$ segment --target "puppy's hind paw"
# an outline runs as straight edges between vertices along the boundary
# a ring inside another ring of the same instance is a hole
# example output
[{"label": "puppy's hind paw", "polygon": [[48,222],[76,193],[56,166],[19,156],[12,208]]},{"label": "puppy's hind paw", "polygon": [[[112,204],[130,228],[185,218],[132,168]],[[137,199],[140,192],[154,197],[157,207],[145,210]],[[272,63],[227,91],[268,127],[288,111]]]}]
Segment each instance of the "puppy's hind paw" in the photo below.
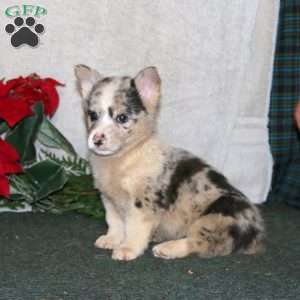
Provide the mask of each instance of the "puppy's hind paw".
[{"label": "puppy's hind paw", "polygon": [[169,250],[165,247],[160,245],[156,245],[158,246],[153,247],[152,252],[153,250],[153,255],[156,257],[167,259],[173,259],[177,257],[173,255],[172,255]]},{"label": "puppy's hind paw", "polygon": [[188,246],[187,239],[180,239],[182,240],[177,240],[165,242],[159,244],[155,246],[154,246],[152,250],[155,257],[158,257],[166,259],[170,259],[181,258],[186,256],[191,253],[190,252]]}]

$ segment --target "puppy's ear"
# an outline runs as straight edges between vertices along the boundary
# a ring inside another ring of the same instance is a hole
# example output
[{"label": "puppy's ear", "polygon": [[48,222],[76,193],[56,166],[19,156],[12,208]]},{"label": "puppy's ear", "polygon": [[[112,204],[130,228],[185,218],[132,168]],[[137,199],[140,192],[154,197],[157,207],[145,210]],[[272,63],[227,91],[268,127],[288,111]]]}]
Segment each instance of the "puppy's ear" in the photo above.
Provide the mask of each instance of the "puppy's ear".
[{"label": "puppy's ear", "polygon": [[160,95],[161,83],[161,81],[157,70],[156,67],[147,67],[138,73],[134,79],[136,87],[141,98],[143,102],[143,103],[148,111],[153,112],[157,109],[158,104]]},{"label": "puppy's ear", "polygon": [[99,80],[100,80],[102,76],[96,71],[85,65],[79,64],[80,65],[76,65],[74,69],[75,75],[77,79],[77,86],[82,98],[86,98],[92,89],[93,85]]}]

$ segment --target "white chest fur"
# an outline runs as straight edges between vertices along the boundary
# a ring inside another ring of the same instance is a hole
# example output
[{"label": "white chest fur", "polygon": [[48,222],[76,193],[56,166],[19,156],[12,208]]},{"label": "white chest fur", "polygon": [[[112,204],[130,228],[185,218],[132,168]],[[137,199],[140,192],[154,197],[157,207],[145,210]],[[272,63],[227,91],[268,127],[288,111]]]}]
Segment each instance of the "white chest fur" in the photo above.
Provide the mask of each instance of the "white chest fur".
[{"label": "white chest fur", "polygon": [[161,171],[163,164],[163,157],[161,148],[155,139],[151,139],[141,147],[121,157],[103,158],[92,154],[90,160],[92,167],[94,176],[95,186],[112,201],[120,203],[126,201],[133,201],[143,193],[146,187],[148,178],[152,179],[157,177]]}]

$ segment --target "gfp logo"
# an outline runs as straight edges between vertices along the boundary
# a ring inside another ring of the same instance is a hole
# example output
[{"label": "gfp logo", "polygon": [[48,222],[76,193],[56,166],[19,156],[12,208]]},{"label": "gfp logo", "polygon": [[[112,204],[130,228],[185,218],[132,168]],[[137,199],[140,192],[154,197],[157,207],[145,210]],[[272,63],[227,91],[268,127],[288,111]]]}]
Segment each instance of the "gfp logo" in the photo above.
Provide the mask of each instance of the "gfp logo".
[{"label": "gfp logo", "polygon": [[43,33],[45,29],[44,25],[37,22],[36,19],[47,14],[47,10],[41,6],[27,5],[17,5],[6,8],[5,13],[6,17],[14,18],[13,23],[6,24],[5,31],[11,35],[11,43],[13,47],[18,47],[24,44],[34,47],[38,45],[39,41],[39,35]]}]

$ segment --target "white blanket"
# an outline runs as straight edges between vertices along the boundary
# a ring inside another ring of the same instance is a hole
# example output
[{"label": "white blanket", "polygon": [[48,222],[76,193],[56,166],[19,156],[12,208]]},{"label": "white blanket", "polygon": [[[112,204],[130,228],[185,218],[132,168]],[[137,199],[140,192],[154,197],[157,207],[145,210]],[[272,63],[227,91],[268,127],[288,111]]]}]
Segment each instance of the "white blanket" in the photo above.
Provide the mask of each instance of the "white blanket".
[{"label": "white blanket", "polygon": [[[70,1],[48,0],[30,1],[30,4],[44,6],[47,10],[47,15],[36,19],[47,28],[40,38],[39,47],[33,48],[26,45],[16,49],[10,45],[9,36],[4,30],[5,25],[14,19],[3,15],[0,19],[1,39],[0,77],[8,78],[35,72],[44,77],[51,76],[65,83],[67,87],[59,89],[61,100],[59,109],[53,121],[63,133],[69,138],[80,154],[86,155],[86,144],[79,97],[75,90],[73,68],[74,64],[83,63],[96,68],[105,75],[134,75],[145,66],[154,65],[158,67],[162,78],[163,88],[162,108],[160,123],[160,134],[165,141],[180,147],[185,148],[202,157],[228,176],[232,182],[248,195],[253,202],[259,203],[265,200],[270,185],[272,162],[268,141],[267,119],[275,38],[279,6],[279,0],[133,0],[74,0]],[[11,0],[1,0],[1,11],[12,4]]]}]

